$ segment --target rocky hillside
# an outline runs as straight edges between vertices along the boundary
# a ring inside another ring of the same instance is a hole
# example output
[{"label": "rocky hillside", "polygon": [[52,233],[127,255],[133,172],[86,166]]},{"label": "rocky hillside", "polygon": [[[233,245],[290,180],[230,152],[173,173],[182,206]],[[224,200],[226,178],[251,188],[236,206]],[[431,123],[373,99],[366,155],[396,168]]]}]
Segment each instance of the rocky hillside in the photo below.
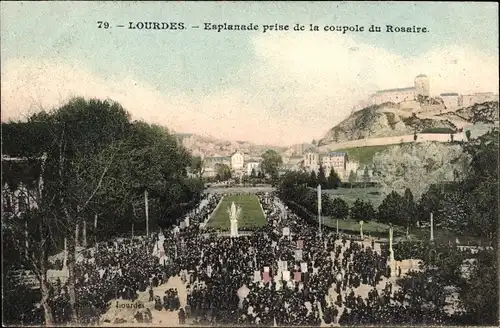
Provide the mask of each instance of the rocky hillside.
[{"label": "rocky hillside", "polygon": [[281,147],[269,145],[258,145],[244,141],[233,141],[223,140],[211,137],[203,136],[195,134],[179,133],[174,133],[174,134],[182,145],[193,153],[193,155],[200,156],[228,156],[236,151],[240,151],[253,157],[256,156],[261,156],[266,150],[271,149],[275,150],[279,153],[281,153],[287,149],[285,147]]},{"label": "rocky hillside", "polygon": [[499,120],[499,102],[486,102],[481,104],[476,104],[472,106],[460,109],[456,111],[450,112],[445,113],[437,115],[438,116],[452,120],[456,119],[460,119],[474,124],[479,123],[488,123],[492,124]]},{"label": "rocky hillside", "polygon": [[327,132],[323,139],[319,141],[318,145],[325,145],[368,138],[372,138],[398,136],[407,135],[431,129],[444,128],[456,131],[456,126],[450,121],[446,119],[440,120],[435,120],[427,118],[420,118],[416,115],[411,116],[401,113],[397,104],[385,104],[367,107],[350,115],[350,116]]}]

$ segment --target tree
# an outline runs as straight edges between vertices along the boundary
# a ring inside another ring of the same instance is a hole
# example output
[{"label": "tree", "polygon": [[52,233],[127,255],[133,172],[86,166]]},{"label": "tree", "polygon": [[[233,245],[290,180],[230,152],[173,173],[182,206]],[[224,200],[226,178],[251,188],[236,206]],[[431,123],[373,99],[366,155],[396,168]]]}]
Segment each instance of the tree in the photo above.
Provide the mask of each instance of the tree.
[{"label": "tree", "polygon": [[[39,133],[42,141],[37,142],[32,133],[21,136],[8,133],[3,136],[15,142],[6,142],[11,148],[8,153],[19,153],[23,158],[34,153],[45,153],[43,187],[34,222],[41,222],[37,229],[40,237],[39,250],[34,250],[28,258],[32,258],[33,268],[40,280],[42,300],[48,297],[44,289],[47,267],[45,257],[48,257],[47,239],[59,235],[68,236],[68,290],[73,320],[77,320],[77,313],[75,309],[76,297],[74,286],[74,254],[76,243],[76,232],[95,201],[97,192],[102,186],[108,170],[113,161],[113,151],[105,151],[112,145],[119,146],[120,140],[125,136],[129,126],[129,115],[119,104],[94,100],[87,101],[78,97],[58,109],[48,112],[41,112],[30,117],[26,123],[17,123],[18,127],[22,125]],[[36,147],[12,146],[19,137],[25,142],[34,141]],[[45,306],[47,322],[52,320]],[[38,261],[34,260],[35,254],[39,251]],[[57,234],[53,229],[60,229]]]},{"label": "tree", "polygon": [[[44,164],[43,194],[38,205],[37,219],[32,222],[44,222],[37,230],[42,231],[40,241],[40,260],[49,253],[44,247],[56,236],[68,237],[68,290],[73,321],[78,321],[78,313],[75,307],[77,297],[75,289],[75,249],[78,243],[77,234],[83,223],[98,214],[109,233],[116,231],[124,222],[116,219],[129,216],[136,218],[134,207],[145,190],[151,191],[152,216],[160,217],[171,208],[173,203],[180,202],[193,193],[201,190],[200,183],[194,185],[186,176],[186,169],[191,163],[191,157],[164,128],[139,122],[131,123],[128,113],[118,104],[110,101],[88,100],[78,98],[59,108],[49,112],[42,112],[31,116],[26,124],[28,133],[20,138],[33,146],[16,145],[15,139],[21,136],[15,132],[2,135],[8,140],[9,153],[30,154],[43,153],[47,155]],[[42,282],[46,266],[40,264],[38,268]],[[19,124],[14,124],[10,130],[19,132]],[[33,131],[40,133],[37,139]],[[4,125],[9,130],[10,124]]]},{"label": "tree", "polygon": [[313,169],[310,174],[309,182],[309,186],[313,188],[316,188],[318,184],[318,180],[316,174],[316,173]]},{"label": "tree", "polygon": [[276,151],[272,150],[267,150],[262,156],[263,160],[261,166],[264,173],[269,175],[274,178],[278,176],[278,170],[283,163],[282,158]]},{"label": "tree", "polygon": [[252,179],[256,177],[256,173],[255,168],[252,168],[250,176],[251,179],[252,177]]},{"label": "tree", "polygon": [[204,162],[200,156],[193,156],[192,158],[191,167],[190,167],[193,173],[194,173],[201,179],[204,173]]},{"label": "tree", "polygon": [[350,188],[352,189],[353,184],[356,182],[357,178],[357,174],[353,171],[351,170],[349,174],[348,181],[349,179]]},{"label": "tree", "polygon": [[351,209],[351,218],[357,221],[370,221],[374,219],[375,217],[375,212],[371,203],[362,201],[363,200],[357,199],[354,203]]},{"label": "tree", "polygon": [[332,203],[332,213],[330,214],[329,215],[337,219],[346,220],[349,214],[349,207],[347,203],[342,199],[338,197],[334,198],[334,199]]},{"label": "tree", "polygon": [[417,141],[417,133],[415,132],[413,137],[414,141]]},{"label": "tree", "polygon": [[318,171],[318,174],[317,179],[319,186],[320,184],[323,189],[328,189],[326,176],[324,170],[323,166],[321,164]]},{"label": "tree", "polygon": [[405,191],[403,198],[403,212],[404,216],[403,217],[407,231],[408,233],[409,228],[415,225],[416,223],[416,205],[414,201],[413,195],[410,189],[408,187]]},{"label": "tree", "polygon": [[429,187],[427,192],[423,194],[418,204],[418,217],[423,220],[427,222],[430,220],[430,214],[434,212],[435,216],[440,208],[440,203],[443,197],[443,193],[442,193],[440,188],[436,187],[438,186],[434,184]]},{"label": "tree", "polygon": [[393,191],[385,197],[381,204],[379,205],[378,210],[378,218],[379,222],[387,224],[401,225],[403,220],[404,211],[403,204],[403,200],[401,196],[397,192]]},{"label": "tree", "polygon": [[370,176],[368,168],[368,166],[365,166],[363,176],[364,187],[366,190],[366,186],[370,181]]},{"label": "tree", "polygon": [[225,164],[217,163],[215,166],[217,180],[222,181],[226,181],[230,179],[231,179],[231,170],[229,166]]},{"label": "tree", "polygon": [[475,325],[498,326],[498,308],[499,304],[498,295],[498,260],[496,250],[482,250],[477,256],[476,261],[467,263],[469,273],[463,278],[459,288],[459,301],[465,312],[463,316],[465,320],[464,324],[471,325]]},{"label": "tree", "polygon": [[338,175],[332,167],[331,169],[328,178],[328,183],[329,188],[338,189],[341,183],[341,181]]}]

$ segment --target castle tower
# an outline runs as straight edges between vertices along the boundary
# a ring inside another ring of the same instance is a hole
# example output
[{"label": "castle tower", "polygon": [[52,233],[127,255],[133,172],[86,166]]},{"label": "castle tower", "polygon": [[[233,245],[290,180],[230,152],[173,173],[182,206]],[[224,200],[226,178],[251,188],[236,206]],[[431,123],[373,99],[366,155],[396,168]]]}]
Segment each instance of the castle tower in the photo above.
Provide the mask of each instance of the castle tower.
[{"label": "castle tower", "polygon": [[416,90],[416,96],[420,95],[428,97],[430,93],[429,78],[425,75],[421,74],[417,76],[416,75],[414,82]]}]

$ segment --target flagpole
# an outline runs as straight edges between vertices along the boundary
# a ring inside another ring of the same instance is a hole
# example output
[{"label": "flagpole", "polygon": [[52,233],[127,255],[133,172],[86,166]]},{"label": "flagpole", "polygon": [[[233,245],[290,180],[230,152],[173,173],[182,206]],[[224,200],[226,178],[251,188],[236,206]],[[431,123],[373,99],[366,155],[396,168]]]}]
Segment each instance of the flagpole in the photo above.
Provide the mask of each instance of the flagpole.
[{"label": "flagpole", "polygon": [[149,237],[149,218],[148,201],[148,192],[146,188],[144,191],[144,194],[145,207],[146,225],[146,237]]},{"label": "flagpole", "polygon": [[433,223],[433,214],[431,211],[430,222],[430,241],[433,241],[434,239]]},{"label": "flagpole", "polygon": [[96,213],[94,216],[94,244],[97,245],[97,226],[98,216]]},{"label": "flagpole", "polygon": [[318,200],[318,215],[319,231],[320,237],[322,232],[321,229],[321,185],[319,184],[317,188]]}]

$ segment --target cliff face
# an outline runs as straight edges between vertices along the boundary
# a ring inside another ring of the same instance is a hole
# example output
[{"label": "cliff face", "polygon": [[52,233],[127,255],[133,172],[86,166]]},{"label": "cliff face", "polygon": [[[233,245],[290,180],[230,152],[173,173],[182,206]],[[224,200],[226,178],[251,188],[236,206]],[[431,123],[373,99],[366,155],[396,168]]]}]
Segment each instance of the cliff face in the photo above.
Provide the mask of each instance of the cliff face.
[{"label": "cliff face", "polygon": [[473,124],[480,123],[487,123],[491,124],[499,120],[499,102],[486,102],[481,104],[476,104],[472,106],[460,109],[455,111],[439,114],[438,116],[450,119],[457,119],[464,120]]},{"label": "cliff face", "polygon": [[445,119],[437,120],[426,118],[420,118],[415,115],[411,116],[399,114],[399,106],[392,104],[381,104],[383,105],[371,106],[354,113],[327,132],[323,139],[319,141],[319,145],[325,145],[368,138],[386,137],[408,135],[428,129],[441,128],[447,128],[452,130],[456,130],[456,126],[451,122]]}]

